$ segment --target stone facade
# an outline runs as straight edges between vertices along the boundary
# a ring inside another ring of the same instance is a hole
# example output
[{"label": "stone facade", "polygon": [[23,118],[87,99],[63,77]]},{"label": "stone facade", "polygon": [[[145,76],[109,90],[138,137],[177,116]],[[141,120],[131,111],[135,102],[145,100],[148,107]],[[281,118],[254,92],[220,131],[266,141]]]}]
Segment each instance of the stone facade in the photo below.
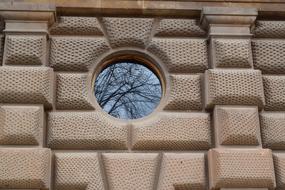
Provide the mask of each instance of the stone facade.
[{"label": "stone facade", "polygon": [[[129,2],[124,5],[130,8],[125,15],[121,14],[124,10],[118,8],[116,18],[110,10],[123,6],[113,1],[114,5],[101,2],[102,10],[96,15],[92,15],[88,7],[84,13],[85,3],[81,5],[74,1],[69,4],[59,1],[55,4],[45,1],[37,6],[33,6],[27,1],[13,5],[8,2],[1,3],[0,50],[0,189],[103,190],[181,190],[195,189],[203,190],[256,188],[261,189],[284,189],[285,184],[285,19],[280,11],[285,5],[280,2],[280,10],[261,0],[255,4],[239,8],[227,7],[208,7],[206,3],[184,2],[186,6],[196,5],[186,13],[181,9],[182,2],[167,1],[164,8],[154,2],[146,1],[142,10],[146,11],[152,7],[157,9],[157,16],[154,12],[137,14],[139,3]],[[102,62],[107,56],[120,54],[121,52],[146,56],[153,60],[163,84],[163,96],[157,109],[149,116],[136,120],[124,120],[116,119],[103,112],[93,94],[94,77],[102,67]],[[276,12],[276,18],[266,17],[266,11]],[[97,1],[90,1],[90,6],[98,9]],[[258,11],[261,5],[265,5],[263,11]],[[214,5],[222,5],[213,0]]]}]

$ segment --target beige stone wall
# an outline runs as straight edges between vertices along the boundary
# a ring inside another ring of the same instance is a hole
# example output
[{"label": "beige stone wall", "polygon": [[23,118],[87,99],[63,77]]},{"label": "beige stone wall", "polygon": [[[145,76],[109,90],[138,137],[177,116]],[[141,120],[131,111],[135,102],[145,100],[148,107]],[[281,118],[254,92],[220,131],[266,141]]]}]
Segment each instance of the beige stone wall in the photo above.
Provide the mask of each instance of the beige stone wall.
[{"label": "beige stone wall", "polygon": [[[69,16],[60,16],[54,24],[50,26],[43,22],[29,22],[5,20],[6,26],[0,36],[0,55],[1,59],[0,74],[0,189],[43,189],[66,190],[74,189],[99,190],[139,190],[238,189],[242,188],[285,189],[285,183],[285,63],[284,58],[285,40],[285,21],[272,21],[256,19],[258,13],[256,9],[214,8],[204,8],[200,20],[196,17],[186,18],[127,16],[121,17],[101,16],[95,17]],[[92,82],[102,65],[102,59],[119,51],[136,52],[151,57],[155,62],[164,83],[164,94],[159,106],[151,115],[141,119],[125,121],[113,118],[102,111],[94,97]]]}]

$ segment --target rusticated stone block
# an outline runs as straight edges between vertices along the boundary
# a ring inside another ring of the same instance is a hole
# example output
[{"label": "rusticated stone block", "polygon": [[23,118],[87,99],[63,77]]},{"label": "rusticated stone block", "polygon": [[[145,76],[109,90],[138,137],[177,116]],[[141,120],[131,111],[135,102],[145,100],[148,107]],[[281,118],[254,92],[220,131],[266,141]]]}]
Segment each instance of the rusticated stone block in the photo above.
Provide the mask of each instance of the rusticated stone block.
[{"label": "rusticated stone block", "polygon": [[279,39],[253,39],[252,42],[253,56],[254,66],[257,70],[258,69],[262,70],[263,73],[274,74],[284,74],[285,72],[285,66],[284,62],[285,56],[285,40]]},{"label": "rusticated stone block", "polygon": [[275,168],[276,180],[277,185],[276,189],[279,190],[281,190],[285,188],[285,154],[283,153],[273,153],[274,164]]},{"label": "rusticated stone block", "polygon": [[177,112],[168,112],[166,113],[161,113],[158,118],[150,123],[144,122],[140,124],[136,124],[133,129],[133,138],[132,140],[134,149],[145,150],[159,150],[163,149],[176,150],[199,150],[203,149],[206,150],[211,147],[211,135],[210,118],[209,114],[205,113],[195,113],[191,112],[187,113]]},{"label": "rusticated stone block", "polygon": [[216,38],[211,41],[213,48],[212,47],[213,55],[212,60],[214,68],[218,67],[219,68],[251,68],[252,66],[251,44],[249,39],[224,39]]},{"label": "rusticated stone block", "polygon": [[274,21],[270,20],[270,21],[261,20],[257,20],[257,21],[255,25],[254,33],[255,37],[268,38],[284,38],[285,36],[285,21]]},{"label": "rusticated stone block", "polygon": [[42,106],[33,105],[29,106],[25,105],[0,105],[0,145],[43,145],[44,119],[44,112]]},{"label": "rusticated stone block", "polygon": [[265,110],[280,111],[285,111],[285,95],[284,97],[285,91],[285,76],[279,76],[281,75],[276,76],[272,75],[263,75],[263,80],[265,99]]},{"label": "rusticated stone block", "polygon": [[54,74],[52,68],[42,67],[0,67],[0,103],[12,103],[35,104],[43,104],[47,108],[51,108],[53,101],[53,86]]},{"label": "rusticated stone block", "polygon": [[105,171],[110,190],[135,190],[133,189],[140,190],[150,190],[154,189],[154,184],[156,172],[158,165],[158,153],[105,153],[101,156],[103,157],[103,162],[105,167]]},{"label": "rusticated stone block", "polygon": [[48,124],[47,122],[48,129],[48,146],[54,149],[126,149],[127,139],[127,135],[128,131],[126,126],[118,123],[114,123],[109,120],[103,113],[99,112],[92,112],[48,112]]},{"label": "rusticated stone block", "polygon": [[202,105],[201,78],[202,78],[200,74],[192,75],[176,75],[172,74],[174,75],[170,75],[170,80],[171,84],[170,91],[170,96],[167,101],[166,105],[164,109],[169,110],[200,110],[202,109]]},{"label": "rusticated stone block", "polygon": [[206,106],[209,108],[213,107],[213,105],[258,105],[259,107],[263,107],[265,101],[264,96],[262,78],[261,72],[258,70],[233,70],[211,69],[206,71],[205,79],[206,91]]},{"label": "rusticated stone block", "polygon": [[56,77],[57,81],[57,88],[56,95],[57,93],[56,102],[56,108],[59,109],[76,109],[78,110],[83,109],[93,109],[93,107],[90,100],[89,101],[88,93],[87,74],[65,73],[57,73]]},{"label": "rusticated stone block", "polygon": [[261,112],[260,114],[261,130],[263,146],[267,148],[276,149],[285,149],[285,133],[284,129],[285,123],[285,112]]},{"label": "rusticated stone block", "polygon": [[9,65],[44,65],[46,64],[47,56],[47,42],[46,35],[12,35],[8,34],[10,35],[6,35],[5,43],[4,56],[4,64]]},{"label": "rusticated stone block", "polygon": [[177,73],[191,73],[204,72],[208,67],[207,44],[206,39],[202,39],[172,38],[153,38],[149,47],[148,46],[148,50],[160,58],[168,67],[170,72]]},{"label": "rusticated stone block", "polygon": [[257,145],[261,144],[260,139],[259,121],[258,108],[255,106],[248,107],[250,106],[215,106],[214,113],[214,117],[215,123],[214,121],[216,136],[216,144],[219,145]]},{"label": "rusticated stone block", "polygon": [[97,18],[93,17],[78,17],[64,16],[60,16],[58,22],[53,25],[50,30],[50,34],[55,35],[98,35],[103,36],[103,33],[99,22]]},{"label": "rusticated stone block", "polygon": [[0,65],[2,65],[3,54],[4,48],[4,36],[0,34]]},{"label": "rusticated stone block", "polygon": [[162,19],[159,23],[159,25],[155,32],[155,36],[172,37],[191,37],[195,36],[196,37],[205,36],[206,34],[206,32],[200,27],[198,22],[197,20],[187,19]]},{"label": "rusticated stone block", "polygon": [[50,58],[50,66],[54,68],[57,71],[88,71],[88,67],[95,62],[98,57],[102,54],[106,52],[110,49],[105,38],[103,37],[51,37]]},{"label": "rusticated stone block", "polygon": [[100,169],[100,164],[98,158],[98,154],[96,153],[83,152],[71,153],[55,153],[55,169],[54,167],[55,179],[54,186],[56,190],[84,189],[91,190],[105,190],[102,175]]},{"label": "rusticated stone block", "polygon": [[151,31],[153,26],[154,20],[153,18],[130,18],[108,17],[103,17],[102,19],[102,23],[106,29],[107,35],[108,38],[112,47],[132,46],[145,47],[149,42],[150,37],[151,35]]},{"label": "rusticated stone block", "polygon": [[205,163],[205,155],[202,153],[165,153],[162,160],[159,178],[158,186],[157,190],[165,190],[188,189],[203,190],[207,189],[207,185]]},{"label": "rusticated stone block", "polygon": [[0,151],[0,188],[3,189],[49,189],[50,183],[51,152],[49,149],[41,148],[37,149],[31,148],[23,148],[19,149],[15,148],[2,148]]},{"label": "rusticated stone block", "polygon": [[210,189],[231,188],[267,188],[272,190],[276,187],[272,153],[270,149],[211,149],[208,153],[209,178],[210,184]]}]

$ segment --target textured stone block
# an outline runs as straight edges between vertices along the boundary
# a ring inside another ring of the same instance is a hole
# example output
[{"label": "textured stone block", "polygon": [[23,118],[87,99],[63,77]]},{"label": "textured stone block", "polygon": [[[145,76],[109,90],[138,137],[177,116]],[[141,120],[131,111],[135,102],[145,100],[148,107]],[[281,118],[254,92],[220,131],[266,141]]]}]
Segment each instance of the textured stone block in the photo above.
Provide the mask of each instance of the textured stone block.
[{"label": "textured stone block", "polygon": [[103,37],[51,37],[50,54],[50,66],[54,68],[57,71],[88,71],[89,66],[95,62],[98,57],[102,54],[106,52],[110,49],[105,38]]},{"label": "textured stone block", "polygon": [[158,27],[155,32],[155,36],[172,37],[196,37],[205,36],[206,34],[206,32],[200,27],[198,22],[197,20],[189,19],[162,19],[159,23]]},{"label": "textured stone block", "polygon": [[260,115],[261,128],[262,136],[263,147],[274,149],[285,149],[285,133],[284,129],[285,123],[285,112],[261,112]]},{"label": "textured stone block", "polygon": [[212,47],[213,55],[212,59],[213,63],[213,67],[216,68],[216,67],[221,68],[251,68],[252,66],[251,44],[249,39],[220,39],[216,38],[218,39],[212,39],[211,44],[212,42],[213,49]]},{"label": "textured stone block", "polygon": [[97,18],[93,17],[78,17],[64,16],[60,16],[58,22],[53,25],[50,30],[50,34],[55,35],[98,35],[103,36],[103,33],[99,22]]},{"label": "textured stone block", "polygon": [[270,149],[211,149],[208,153],[209,178],[210,184],[210,189],[231,188],[267,188],[272,190],[276,187],[272,153]]},{"label": "textured stone block", "polygon": [[207,189],[207,184],[205,164],[205,155],[202,153],[165,153],[162,160],[159,178],[158,186],[157,190],[164,190],[189,189],[202,190]]},{"label": "textured stone block", "polygon": [[285,109],[285,76],[279,76],[281,75],[276,76],[272,75],[263,75],[263,80],[265,99],[265,110],[279,111],[277,110],[284,111]]},{"label": "textured stone block", "polygon": [[260,145],[260,137],[258,108],[254,106],[250,107],[234,106],[215,106],[214,113],[214,121],[216,137],[216,141],[217,145]]},{"label": "textured stone block", "polygon": [[0,67],[0,103],[12,103],[35,104],[44,104],[45,107],[50,108],[52,107],[53,99],[53,82],[54,74],[52,69],[45,67]]},{"label": "textured stone block", "polygon": [[89,190],[105,190],[102,176],[100,168],[100,165],[97,153],[80,152],[74,153],[70,153],[55,153],[55,165],[54,169],[55,177],[54,186],[56,190],[84,189]]},{"label": "textured stone block", "polygon": [[281,190],[285,188],[285,154],[283,153],[274,153],[273,156],[275,169],[276,179],[277,186],[276,188],[277,190]]},{"label": "textured stone block", "polygon": [[264,98],[262,78],[261,72],[258,70],[226,70],[218,69],[220,70],[211,69],[206,71],[205,79],[206,91],[206,104],[208,108],[212,107],[219,104],[224,105],[257,105],[262,108],[264,104]]},{"label": "textured stone block", "polygon": [[106,117],[106,115],[100,112],[48,112],[48,146],[55,149],[126,149],[127,139],[127,134],[128,132],[127,127],[118,123],[114,123]]},{"label": "textured stone block", "polygon": [[202,102],[201,81],[201,75],[197,74],[195,75],[170,75],[170,80],[171,84],[170,91],[170,96],[167,101],[165,108],[167,110],[201,110],[202,108]]},{"label": "textured stone block", "polygon": [[47,42],[46,35],[6,35],[5,43],[4,56],[4,64],[9,65],[42,65],[46,64],[47,56]]},{"label": "textured stone block", "polygon": [[105,153],[102,155],[105,168],[105,171],[110,190],[150,190],[154,189],[154,184],[156,172],[158,165],[158,154],[154,153]]},{"label": "textured stone block", "polygon": [[112,47],[131,46],[146,47],[149,42],[154,21],[154,19],[152,18],[129,18],[103,17],[102,19],[102,23],[106,29],[107,35],[108,38]]},{"label": "textured stone block", "polygon": [[270,21],[261,20],[257,20],[255,26],[254,33],[255,37],[268,38],[284,38],[285,36],[285,21],[274,21],[270,20]]},{"label": "textured stone block", "polygon": [[0,105],[0,145],[43,145],[44,121],[44,111],[42,106],[30,105],[32,106],[22,105]]},{"label": "textured stone block", "polygon": [[148,46],[148,50],[160,58],[164,64],[166,64],[170,72],[177,73],[191,73],[204,72],[208,67],[207,43],[205,39],[170,38],[153,38],[149,47]]},{"label": "textured stone block", "polygon": [[43,148],[38,149],[30,148],[32,149],[23,148],[19,149],[13,148],[2,148],[0,151],[0,188],[3,189],[49,189],[50,184],[50,180],[51,150]]},{"label": "textured stone block", "polygon": [[[279,39],[256,39],[252,41],[253,59],[255,68],[258,69],[262,70],[263,73],[274,74],[284,74],[285,72],[285,66],[284,62],[285,58],[285,40]],[[284,30],[285,32],[285,27]]]},{"label": "textured stone block", "polygon": [[3,56],[4,46],[4,39],[5,39],[3,35],[0,34],[0,65],[2,65]]},{"label": "textured stone block", "polygon": [[210,118],[209,114],[205,113],[195,113],[191,112],[187,113],[177,112],[169,112],[167,113],[161,113],[158,118],[151,122],[145,122],[135,125],[133,129],[133,140],[132,138],[133,145],[133,149],[146,150],[159,150],[163,149],[178,150],[208,150],[211,146],[211,135]]},{"label": "textured stone block", "polygon": [[82,109],[93,109],[93,107],[90,100],[88,96],[88,93],[87,74],[65,73],[57,73],[57,78],[56,76],[57,81],[56,102],[56,108],[59,109],[75,109],[79,110]]}]

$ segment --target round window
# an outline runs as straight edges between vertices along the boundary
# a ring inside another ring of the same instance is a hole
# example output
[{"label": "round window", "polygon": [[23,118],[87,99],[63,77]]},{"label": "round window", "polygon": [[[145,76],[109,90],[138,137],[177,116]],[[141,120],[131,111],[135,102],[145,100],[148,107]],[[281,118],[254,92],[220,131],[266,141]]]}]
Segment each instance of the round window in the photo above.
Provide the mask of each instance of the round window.
[{"label": "round window", "polygon": [[108,63],[101,72],[97,76],[94,85],[94,92],[98,103],[104,111],[113,116],[117,118],[126,119],[137,119],[149,115],[157,107],[160,102],[162,94],[162,88],[160,79],[151,68],[144,65],[147,65],[142,62],[135,60],[124,59],[116,60]]}]

